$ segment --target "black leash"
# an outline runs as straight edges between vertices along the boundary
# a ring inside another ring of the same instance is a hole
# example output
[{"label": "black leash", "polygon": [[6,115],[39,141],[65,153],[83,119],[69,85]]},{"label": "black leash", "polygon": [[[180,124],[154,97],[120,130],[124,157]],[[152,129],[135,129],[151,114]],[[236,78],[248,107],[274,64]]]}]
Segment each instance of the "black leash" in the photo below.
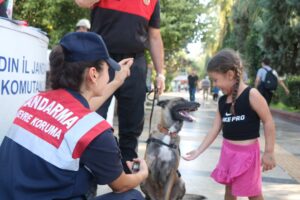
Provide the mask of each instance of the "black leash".
[{"label": "black leash", "polygon": [[[152,119],[155,103],[156,98],[158,102],[159,99],[157,93],[158,93],[158,89],[156,86],[153,91],[153,89],[148,93],[147,98],[148,100],[152,101],[151,112],[150,112],[149,127],[149,136],[150,138],[151,130]],[[152,92],[153,93],[154,91],[154,95],[153,99],[150,99],[149,96]]]}]

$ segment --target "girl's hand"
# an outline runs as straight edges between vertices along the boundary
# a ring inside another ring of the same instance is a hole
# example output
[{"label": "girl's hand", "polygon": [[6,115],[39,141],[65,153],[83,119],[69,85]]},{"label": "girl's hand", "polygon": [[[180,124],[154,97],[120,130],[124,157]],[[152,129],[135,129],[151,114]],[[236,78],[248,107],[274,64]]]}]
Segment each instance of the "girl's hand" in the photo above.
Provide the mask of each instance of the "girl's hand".
[{"label": "girl's hand", "polygon": [[274,158],[274,153],[270,153],[266,152],[263,154],[262,161],[263,171],[267,171],[273,169],[276,165],[275,156]]},{"label": "girl's hand", "polygon": [[187,155],[182,156],[183,159],[189,161],[193,160],[199,156],[200,154],[197,149],[192,151],[191,151],[187,153],[185,154]]},{"label": "girl's hand", "polygon": [[125,80],[129,75],[130,77],[130,67],[132,66],[133,62],[133,58],[128,58],[121,60],[119,63],[121,67],[121,70],[119,71],[115,71],[115,74],[114,81],[118,83],[118,85],[122,85]]}]

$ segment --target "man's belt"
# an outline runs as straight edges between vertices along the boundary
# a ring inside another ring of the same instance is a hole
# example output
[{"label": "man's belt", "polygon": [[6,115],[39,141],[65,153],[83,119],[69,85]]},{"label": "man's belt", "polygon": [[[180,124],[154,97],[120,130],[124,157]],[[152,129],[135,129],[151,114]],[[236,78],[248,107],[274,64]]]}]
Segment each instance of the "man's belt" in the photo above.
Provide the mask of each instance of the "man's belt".
[{"label": "man's belt", "polygon": [[118,60],[126,58],[136,58],[144,56],[144,52],[140,52],[138,53],[130,53],[126,54],[128,53],[123,54],[117,53],[109,53],[111,57]]}]

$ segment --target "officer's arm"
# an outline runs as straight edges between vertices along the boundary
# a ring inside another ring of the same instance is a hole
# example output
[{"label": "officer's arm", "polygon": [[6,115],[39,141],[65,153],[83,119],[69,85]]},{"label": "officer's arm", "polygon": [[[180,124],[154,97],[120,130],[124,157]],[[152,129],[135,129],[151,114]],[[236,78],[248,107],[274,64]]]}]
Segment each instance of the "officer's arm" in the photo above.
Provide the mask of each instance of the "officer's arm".
[{"label": "officer's arm", "polygon": [[96,3],[100,1],[101,0],[75,0],[76,4],[81,7],[84,8],[90,8]]},{"label": "officer's arm", "polygon": [[[145,161],[142,159],[143,160],[139,160],[140,164],[140,168],[138,172],[131,174],[125,174],[123,171],[122,173],[118,178],[111,183],[109,185],[111,189],[115,192],[125,192],[138,186],[143,181],[147,178],[148,174],[148,168]],[[132,162],[128,162],[129,168],[131,168],[132,164]]]},{"label": "officer's arm", "polygon": [[133,63],[133,58],[128,58],[121,60],[119,63],[121,67],[121,69],[120,71],[116,71],[115,74],[114,80],[109,83],[104,89],[103,95],[101,96],[95,97],[91,99],[89,103],[90,109],[94,111],[98,109],[115,91],[123,84],[125,80],[130,74],[130,69]]}]

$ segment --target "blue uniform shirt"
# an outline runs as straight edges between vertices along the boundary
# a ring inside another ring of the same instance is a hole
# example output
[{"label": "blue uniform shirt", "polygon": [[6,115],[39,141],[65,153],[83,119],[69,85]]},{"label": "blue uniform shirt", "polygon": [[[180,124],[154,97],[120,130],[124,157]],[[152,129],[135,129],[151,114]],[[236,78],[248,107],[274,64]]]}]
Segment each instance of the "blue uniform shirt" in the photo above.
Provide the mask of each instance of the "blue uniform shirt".
[{"label": "blue uniform shirt", "polygon": [[[93,178],[96,178],[98,184],[108,184],[120,176],[123,170],[120,158],[121,158],[119,149],[114,137],[111,128],[94,139],[84,151],[80,158],[80,166],[78,171],[73,171],[63,170],[49,163],[22,146],[18,144],[8,137],[5,137],[0,147],[0,200],[35,200],[70,199],[77,197],[82,197],[87,191]],[[79,94],[75,92],[68,91],[87,108],[88,102]]]}]

